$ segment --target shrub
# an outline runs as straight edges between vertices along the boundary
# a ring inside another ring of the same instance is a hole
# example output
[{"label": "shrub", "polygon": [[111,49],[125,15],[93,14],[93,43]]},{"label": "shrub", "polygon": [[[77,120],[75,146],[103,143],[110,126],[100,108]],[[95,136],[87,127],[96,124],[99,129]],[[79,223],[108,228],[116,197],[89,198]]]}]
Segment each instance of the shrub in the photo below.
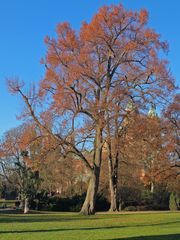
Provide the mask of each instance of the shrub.
[{"label": "shrub", "polygon": [[106,198],[101,194],[99,194],[97,195],[96,206],[95,207],[96,211],[108,211],[110,207],[110,205]]},{"label": "shrub", "polygon": [[137,188],[133,187],[124,186],[119,189],[119,195],[121,199],[121,201],[125,207],[128,206],[135,206],[139,204],[141,200],[141,190]]},{"label": "shrub", "polygon": [[124,211],[137,211],[137,207],[133,206],[128,206],[124,208]]},{"label": "shrub", "polygon": [[153,205],[154,199],[153,200],[154,194],[149,191],[150,190],[143,190],[141,194],[141,201],[142,205]]},{"label": "shrub", "polygon": [[[85,193],[81,195],[77,195],[70,197],[63,197],[63,198],[59,195],[55,195],[48,198],[48,200],[45,198],[41,198],[41,199],[38,203],[38,208],[39,210],[54,211],[65,211],[78,212],[80,211],[84,201],[85,197]],[[109,204],[106,198],[99,194],[98,193],[96,204],[96,211],[107,211],[109,208]],[[31,204],[31,209],[37,209],[37,205],[34,200]]]}]

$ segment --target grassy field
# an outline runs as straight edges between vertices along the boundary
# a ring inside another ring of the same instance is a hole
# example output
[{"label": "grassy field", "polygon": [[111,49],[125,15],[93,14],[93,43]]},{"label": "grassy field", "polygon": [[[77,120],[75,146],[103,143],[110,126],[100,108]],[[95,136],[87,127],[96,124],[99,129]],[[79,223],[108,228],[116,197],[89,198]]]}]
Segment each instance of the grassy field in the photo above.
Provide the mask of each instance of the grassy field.
[{"label": "grassy field", "polygon": [[71,240],[99,240],[104,239],[115,240],[119,239],[124,240],[180,240],[180,213],[176,212],[151,212],[149,213],[137,213],[111,214],[98,214],[94,216],[83,216],[73,213],[51,213],[22,215],[20,214],[0,214],[0,240],[62,240],[66,239]]}]

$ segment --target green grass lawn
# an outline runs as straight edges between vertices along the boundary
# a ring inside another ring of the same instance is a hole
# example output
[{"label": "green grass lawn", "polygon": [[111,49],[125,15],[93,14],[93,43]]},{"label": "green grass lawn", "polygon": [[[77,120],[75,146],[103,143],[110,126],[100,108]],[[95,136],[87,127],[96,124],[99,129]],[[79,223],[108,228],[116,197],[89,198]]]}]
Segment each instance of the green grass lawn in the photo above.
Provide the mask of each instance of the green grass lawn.
[{"label": "green grass lawn", "polygon": [[138,240],[142,239],[147,240],[180,240],[180,212],[148,212],[146,213],[136,213],[114,214],[98,214],[94,216],[83,216],[73,213],[51,213],[22,215],[20,214],[0,214],[0,240],[61,240],[65,239],[72,240],[74,239],[79,240],[93,240],[97,239],[99,240],[104,239],[115,240],[119,239],[124,240]]}]

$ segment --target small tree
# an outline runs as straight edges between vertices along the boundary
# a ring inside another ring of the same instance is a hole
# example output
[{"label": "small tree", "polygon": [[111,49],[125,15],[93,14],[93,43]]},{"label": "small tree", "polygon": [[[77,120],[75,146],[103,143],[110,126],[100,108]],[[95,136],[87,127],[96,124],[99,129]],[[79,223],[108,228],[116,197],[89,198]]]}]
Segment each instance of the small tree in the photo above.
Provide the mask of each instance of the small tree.
[{"label": "small tree", "polygon": [[29,200],[35,197],[38,187],[39,187],[40,179],[37,171],[34,171],[28,164],[30,158],[33,154],[26,150],[27,146],[27,140],[25,141],[24,137],[27,130],[29,126],[27,125],[21,125],[21,126],[10,130],[6,132],[0,146],[0,162],[4,179],[9,182],[9,184],[16,187],[18,191],[19,196],[19,200],[21,200],[21,205],[24,209],[24,213],[28,213],[29,209]]}]

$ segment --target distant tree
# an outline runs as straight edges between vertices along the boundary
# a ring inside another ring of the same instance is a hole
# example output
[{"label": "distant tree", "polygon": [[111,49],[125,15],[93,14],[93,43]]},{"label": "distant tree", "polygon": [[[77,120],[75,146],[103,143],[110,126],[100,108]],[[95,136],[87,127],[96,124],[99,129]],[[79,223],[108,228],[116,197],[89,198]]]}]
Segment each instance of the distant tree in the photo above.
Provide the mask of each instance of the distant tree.
[{"label": "distant tree", "polygon": [[[0,163],[2,171],[2,175],[6,181],[8,181],[12,186],[16,186],[19,196],[19,200],[21,200],[21,204],[24,209],[24,213],[28,213],[29,209],[29,200],[33,198],[36,194],[40,181],[38,172],[33,170],[30,165],[27,164],[30,162],[30,153],[31,155],[31,161],[32,159],[33,153],[30,149],[27,144],[27,139],[24,138],[29,127],[31,128],[31,126],[25,125],[21,125],[21,126],[13,129],[6,132],[0,146]],[[32,132],[31,135],[32,137]]]},{"label": "distant tree", "polygon": [[172,153],[174,153],[173,160],[175,168],[176,167],[180,167],[180,142],[179,138],[180,132],[180,94],[176,94],[174,97],[173,101],[168,105],[164,111],[164,116],[167,121],[166,122],[167,127],[167,131],[169,134],[169,138],[170,136],[169,142],[171,142],[172,150],[173,150]]},{"label": "distant tree", "polygon": [[175,194],[180,194],[180,143],[179,139],[180,131],[180,95],[176,94],[172,100],[166,107],[164,111],[164,130],[165,128],[164,134],[166,141],[166,147],[168,154],[170,165],[168,169],[164,169],[162,172],[164,175],[169,191],[174,193]]}]

